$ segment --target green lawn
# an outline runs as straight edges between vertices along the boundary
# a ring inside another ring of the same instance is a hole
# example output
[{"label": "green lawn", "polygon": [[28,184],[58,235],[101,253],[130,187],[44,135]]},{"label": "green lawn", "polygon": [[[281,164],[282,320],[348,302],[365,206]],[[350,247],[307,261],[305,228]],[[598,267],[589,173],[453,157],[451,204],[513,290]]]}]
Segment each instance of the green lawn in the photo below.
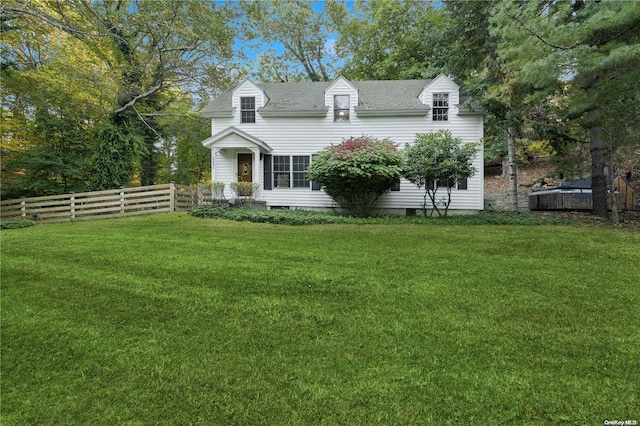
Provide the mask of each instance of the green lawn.
[{"label": "green lawn", "polygon": [[48,225],[1,231],[2,303],[2,424],[167,425],[385,424],[603,424],[604,420],[640,419],[640,231],[574,226],[395,224],[289,226],[200,219],[184,215],[162,215],[127,219]]}]

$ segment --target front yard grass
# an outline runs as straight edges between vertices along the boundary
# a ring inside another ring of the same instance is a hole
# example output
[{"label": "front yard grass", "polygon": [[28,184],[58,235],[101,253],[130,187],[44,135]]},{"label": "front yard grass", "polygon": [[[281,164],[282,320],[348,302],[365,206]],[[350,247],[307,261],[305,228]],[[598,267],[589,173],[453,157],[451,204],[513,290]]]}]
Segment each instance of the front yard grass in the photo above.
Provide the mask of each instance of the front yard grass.
[{"label": "front yard grass", "polygon": [[203,219],[176,214],[125,219],[37,226],[1,232],[2,324],[1,335],[2,425],[35,424],[219,425],[334,424],[603,424],[604,420],[640,419],[640,232],[607,228],[567,226],[372,224],[332,224],[297,227]]}]

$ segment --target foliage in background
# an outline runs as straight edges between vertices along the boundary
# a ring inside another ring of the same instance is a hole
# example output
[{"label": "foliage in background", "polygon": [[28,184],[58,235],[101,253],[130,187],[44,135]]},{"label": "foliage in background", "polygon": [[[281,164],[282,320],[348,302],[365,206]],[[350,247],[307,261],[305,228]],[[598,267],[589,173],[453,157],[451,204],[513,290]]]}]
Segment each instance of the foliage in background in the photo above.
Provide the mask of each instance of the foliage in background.
[{"label": "foliage in background", "polygon": [[445,29],[442,11],[435,9],[431,3],[424,1],[410,1],[402,2],[382,0],[356,1],[351,5],[339,2],[327,2],[325,6],[334,30],[339,36],[335,44],[336,54],[345,61],[340,74],[352,80],[388,80],[432,78],[444,70],[434,58],[440,54],[440,47],[435,38]]},{"label": "foliage in background", "polygon": [[[440,216],[447,216],[451,200],[451,190],[460,180],[467,179],[474,175],[477,170],[472,166],[472,162],[479,149],[478,143],[463,143],[461,139],[453,137],[450,131],[446,130],[417,135],[413,143],[407,145],[404,150],[404,175],[408,180],[424,190],[424,197],[423,210],[426,215],[428,197],[432,205],[431,215],[434,211]],[[446,188],[446,198],[443,206],[438,206],[437,193],[438,189],[443,186]],[[444,206],[444,213],[439,209]]]},{"label": "foliage in background", "polygon": [[177,93],[173,98],[172,105],[168,106],[164,115],[157,117],[157,123],[162,132],[162,137],[157,144],[159,169],[158,174],[159,181],[164,183],[172,181],[179,184],[195,186],[198,182],[211,181],[211,151],[203,146],[201,142],[209,136],[211,131],[210,120],[203,117],[195,110],[197,106],[191,98]]},{"label": "foliage in background", "polygon": [[[244,66],[243,78],[251,68],[254,77],[267,81],[329,80],[339,71],[350,79],[429,78],[442,71],[461,81],[463,91],[487,111],[484,143],[486,156],[504,159],[510,151],[513,189],[517,186],[516,159],[524,159],[537,142],[552,146],[552,162],[565,177],[593,174],[598,214],[604,214],[604,165],[608,163],[608,173],[626,173],[638,164],[635,145],[640,138],[640,102],[638,92],[640,5],[636,2],[595,1],[535,2],[445,0],[441,2],[354,1],[296,2],[275,1],[222,3],[192,0],[165,2],[141,0],[93,2],[82,0],[22,1],[5,0],[0,10],[2,86],[2,133],[1,138],[2,196],[39,195],[87,189],[97,141],[91,140],[107,122],[119,126],[121,134],[144,139],[145,149],[135,167],[135,182],[145,183],[174,181],[185,185],[209,179],[210,154],[200,143],[211,129],[196,113],[214,94],[232,85],[232,68]],[[251,63],[242,49],[255,47],[261,41],[274,44]]]},{"label": "foliage in background", "polygon": [[[52,104],[53,94],[66,98],[59,87],[68,84],[67,97],[68,105],[79,107],[74,117],[55,115],[73,129],[75,123],[82,123],[88,135],[107,135],[110,139],[90,144],[79,138],[74,143],[95,146],[108,144],[114,133],[94,131],[103,126],[116,125],[121,141],[142,140],[145,148],[136,164],[136,171],[141,184],[151,184],[157,181],[159,169],[164,166],[158,146],[162,140],[176,141],[179,146],[201,141],[186,138],[178,125],[166,123],[172,115],[177,122],[183,120],[173,106],[192,93],[202,97],[226,87],[230,82],[225,64],[233,57],[233,45],[236,28],[231,23],[236,12],[221,3],[194,1],[156,2],[143,0],[96,2],[78,0],[22,3],[16,0],[7,0],[2,6],[3,38],[11,42],[2,52],[3,72],[9,69],[7,85],[27,87],[18,80],[27,70],[41,74],[56,63],[55,53],[61,54],[54,80],[57,85],[40,100],[27,96],[17,87],[3,101],[3,119],[8,116],[38,125],[38,118],[27,112]],[[36,141],[30,135],[25,136],[16,124],[3,129],[3,155],[13,156],[13,150],[30,150]],[[195,150],[182,157],[196,170],[181,172],[180,180],[185,183],[202,178],[207,165],[201,154],[191,155]],[[12,170],[3,173],[3,183],[21,179],[21,174],[28,176],[30,170]],[[78,156],[85,162],[98,153],[87,150]],[[98,104],[100,114],[89,114],[87,104]],[[63,174],[51,166],[53,174]],[[99,75],[104,75],[105,84],[100,81]],[[38,164],[26,165],[33,170]],[[94,96],[96,91],[105,96]],[[114,184],[121,179],[111,179]]]},{"label": "foliage in background", "polygon": [[121,127],[113,123],[104,123],[98,127],[96,131],[95,144],[91,161],[90,188],[94,191],[111,189],[130,186],[141,160],[147,149],[141,136],[122,131]]},{"label": "foliage in background", "polygon": [[491,17],[491,33],[500,40],[498,54],[509,63],[513,81],[521,85],[531,85],[536,89],[526,101],[538,105],[545,105],[552,99],[566,96],[566,106],[562,112],[563,118],[580,125],[588,136],[591,159],[591,171],[593,195],[593,213],[604,217],[608,217],[605,169],[607,163],[611,166],[611,156],[621,147],[630,143],[636,145],[640,134],[640,95],[636,84],[640,79],[640,2],[598,2],[581,0],[573,2],[501,2]]},{"label": "foliage in background", "polygon": [[[259,39],[266,43],[280,43],[284,47],[283,52],[278,54],[272,49],[262,52],[259,57],[261,68],[258,73],[263,80],[276,82],[295,81],[305,78],[311,81],[326,81],[332,78],[333,70],[331,64],[331,59],[327,48],[329,35],[328,24],[326,15],[314,11],[313,5],[309,1],[303,0],[272,0],[257,2],[239,2],[238,6],[244,14],[242,25],[244,36],[249,40]],[[302,67],[302,71],[298,71],[298,67]]]},{"label": "foliage in background", "polygon": [[402,175],[402,155],[397,149],[396,144],[387,139],[381,140],[365,136],[348,138],[338,145],[332,145],[319,152],[307,170],[310,180],[321,185],[327,194],[333,198],[348,214],[360,217],[365,217],[370,215],[376,202],[381,195],[389,191]]},{"label": "foliage in background", "polygon": [[2,68],[0,156],[2,167],[2,198],[12,198],[58,194],[72,191],[79,192],[87,189],[88,173],[87,169],[93,126],[103,118],[117,82],[105,67],[97,66],[103,59],[93,51],[87,50],[82,42],[58,30],[30,25],[21,25],[10,19],[0,34]]}]

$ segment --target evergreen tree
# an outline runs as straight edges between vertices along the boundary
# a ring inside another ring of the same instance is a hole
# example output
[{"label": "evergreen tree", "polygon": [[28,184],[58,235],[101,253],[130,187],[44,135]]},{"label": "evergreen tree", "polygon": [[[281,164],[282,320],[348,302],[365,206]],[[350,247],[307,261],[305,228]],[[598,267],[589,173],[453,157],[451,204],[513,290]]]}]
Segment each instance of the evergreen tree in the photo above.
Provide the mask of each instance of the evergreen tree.
[{"label": "evergreen tree", "polygon": [[637,83],[640,79],[640,2],[595,1],[579,0],[573,2],[501,2],[492,19],[493,33],[500,38],[499,53],[511,66],[514,81],[534,85],[536,100],[566,94],[567,104],[564,114],[567,119],[578,123],[586,129],[590,148],[593,201],[593,214],[607,217],[607,193],[605,170],[608,149],[615,151],[628,142],[637,143],[631,135],[638,135],[640,98]]}]

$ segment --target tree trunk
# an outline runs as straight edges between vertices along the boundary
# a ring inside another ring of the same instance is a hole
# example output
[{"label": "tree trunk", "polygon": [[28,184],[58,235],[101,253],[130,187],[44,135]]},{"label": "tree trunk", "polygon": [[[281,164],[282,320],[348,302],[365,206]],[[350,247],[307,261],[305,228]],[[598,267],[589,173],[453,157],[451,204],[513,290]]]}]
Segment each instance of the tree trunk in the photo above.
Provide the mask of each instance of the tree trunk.
[{"label": "tree trunk", "polygon": [[517,177],[516,151],[515,146],[515,131],[513,127],[509,125],[508,130],[508,164],[509,186],[509,210],[516,212],[518,211]]},{"label": "tree trunk", "polygon": [[610,145],[608,151],[609,155],[608,164],[609,162],[608,170],[608,174],[610,178],[610,195],[609,204],[611,207],[611,219],[613,223],[617,225],[619,224],[618,203],[618,195],[616,192],[616,188],[613,180],[615,175],[614,164],[614,160],[613,149]]},{"label": "tree trunk", "polygon": [[[605,146],[602,139],[602,130],[600,126],[591,124],[594,126],[589,129],[590,149],[592,168],[592,195],[593,205],[592,214],[605,218],[608,217],[606,180],[605,175]],[[590,118],[594,118],[595,112],[589,112]]]}]

